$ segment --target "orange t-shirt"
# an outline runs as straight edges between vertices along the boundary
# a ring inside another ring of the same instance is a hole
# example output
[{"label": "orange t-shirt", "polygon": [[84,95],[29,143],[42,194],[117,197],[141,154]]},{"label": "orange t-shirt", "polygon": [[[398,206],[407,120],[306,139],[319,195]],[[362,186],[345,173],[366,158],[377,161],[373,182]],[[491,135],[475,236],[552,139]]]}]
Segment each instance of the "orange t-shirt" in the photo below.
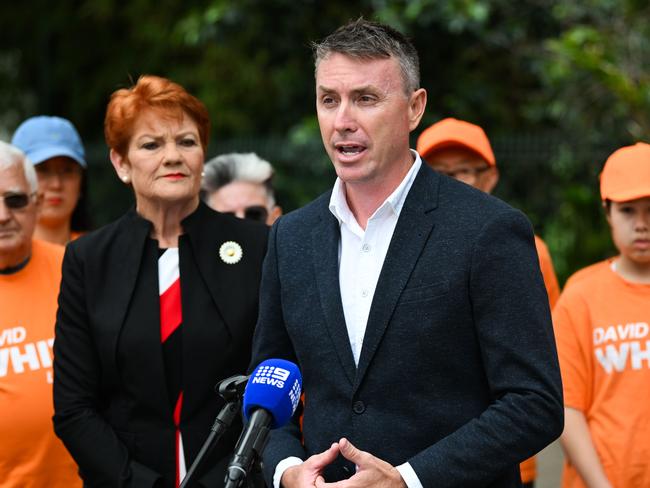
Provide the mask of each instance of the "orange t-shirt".
[{"label": "orange t-shirt", "polygon": [[535,235],[535,245],[537,250],[539,262],[545,286],[548,296],[551,309],[554,307],[560,295],[560,291],[558,282],[551,257],[547,247],[543,240],[539,237]]},{"label": "orange t-shirt", "polygon": [[52,389],[52,346],[54,338],[54,327],[64,248],[50,243],[34,240],[31,259],[23,269],[8,275],[0,275],[0,488],[59,488],[80,487],[82,483],[77,474],[77,467],[60,440],[55,436],[51,419],[53,414]]},{"label": "orange t-shirt", "polygon": [[[553,319],[563,382],[565,405],[583,412],[595,447],[608,479],[615,488],[650,487],[650,284],[629,283],[612,270],[612,260],[606,260],[581,270],[570,278],[553,312]],[[565,462],[562,483],[563,488],[584,488],[584,484],[573,466]]]},{"label": "orange t-shirt", "polygon": [[[535,243],[538,255],[539,262],[542,275],[551,308],[555,305],[560,295],[558,282],[551,257],[547,247],[543,240],[535,234]],[[520,470],[522,482],[527,483],[534,481],[536,477],[536,462],[535,457],[531,457],[520,464]]]}]

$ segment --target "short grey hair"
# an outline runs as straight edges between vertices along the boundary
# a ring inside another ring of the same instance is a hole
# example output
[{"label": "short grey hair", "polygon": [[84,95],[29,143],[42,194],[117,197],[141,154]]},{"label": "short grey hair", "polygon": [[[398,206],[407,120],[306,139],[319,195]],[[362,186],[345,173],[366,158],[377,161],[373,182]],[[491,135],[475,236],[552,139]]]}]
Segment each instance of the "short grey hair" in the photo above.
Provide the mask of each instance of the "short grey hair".
[{"label": "short grey hair", "polygon": [[312,43],[316,70],[318,69],[319,63],[333,53],[337,53],[354,58],[364,60],[383,59],[394,57],[398,61],[401,71],[405,93],[408,97],[416,90],[420,88],[420,77],[419,58],[415,48],[408,38],[398,31],[389,26],[360,18],[339,28],[320,42]]},{"label": "short grey hair", "polygon": [[33,165],[22,150],[10,144],[0,141],[0,170],[5,170],[17,165],[21,166],[30,189],[30,193],[35,193],[38,189],[38,182],[36,172]]},{"label": "short grey hair", "polygon": [[270,207],[275,205],[275,200],[272,180],[274,173],[272,165],[267,161],[260,158],[256,153],[229,153],[215,157],[205,163],[203,180],[202,181],[202,189],[204,192],[211,193],[230,183],[238,181],[263,185],[266,191]]}]

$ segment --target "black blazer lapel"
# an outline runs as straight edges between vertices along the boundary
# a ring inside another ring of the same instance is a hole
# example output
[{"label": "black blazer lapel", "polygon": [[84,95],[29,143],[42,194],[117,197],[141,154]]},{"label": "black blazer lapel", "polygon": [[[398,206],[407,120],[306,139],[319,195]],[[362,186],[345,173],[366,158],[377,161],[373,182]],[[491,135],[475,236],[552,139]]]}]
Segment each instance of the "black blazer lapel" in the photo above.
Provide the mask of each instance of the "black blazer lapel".
[{"label": "black blazer lapel", "polygon": [[359,386],[375,353],[392,316],[398,300],[413,270],[434,226],[434,210],[437,206],[439,177],[423,162],[410,190],[400,214],[378,281],[367,324],[360,357],[355,385],[355,389]]},{"label": "black blazer lapel", "polygon": [[105,322],[110,329],[106,335],[110,340],[108,344],[103,344],[104,361],[107,366],[104,373],[108,376],[107,380],[114,384],[118,382],[116,359],[117,343],[134,290],[139,273],[146,239],[150,231],[150,224],[138,216],[133,208],[123,218],[116,233],[116,237],[109,254],[109,262],[103,264],[100,274],[89,279],[93,281],[99,280],[104,282],[100,289],[109,290],[110,299],[98,300],[98,315],[111,318]]},{"label": "black blazer lapel", "polygon": [[[237,332],[235,325],[238,321],[231,313],[233,307],[237,307],[241,298],[234,290],[233,284],[237,283],[242,279],[242,267],[247,266],[246,245],[234,232],[229,232],[230,226],[227,217],[223,217],[223,221],[218,225],[215,220],[207,217],[206,213],[213,212],[201,202],[197,211],[183,221],[183,226],[189,237],[193,253],[203,280],[207,287],[226,327],[225,331],[231,339]],[[220,257],[220,246],[227,241],[236,241],[242,248],[243,252],[241,261],[235,264],[227,264]]]},{"label": "black blazer lapel", "polygon": [[331,339],[344,371],[347,378],[353,385],[356,374],[356,369],[347,331],[340,292],[339,279],[339,260],[338,255],[340,235],[339,223],[324,204],[321,215],[321,222],[314,226],[312,233],[312,253],[316,282],[320,297],[321,305]]}]

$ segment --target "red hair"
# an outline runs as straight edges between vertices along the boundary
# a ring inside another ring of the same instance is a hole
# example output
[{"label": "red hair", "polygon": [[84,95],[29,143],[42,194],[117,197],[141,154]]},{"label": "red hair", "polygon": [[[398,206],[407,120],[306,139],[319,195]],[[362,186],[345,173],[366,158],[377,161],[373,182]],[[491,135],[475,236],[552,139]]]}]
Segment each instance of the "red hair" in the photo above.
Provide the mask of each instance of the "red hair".
[{"label": "red hair", "polygon": [[126,155],[137,117],[145,110],[152,109],[161,112],[162,116],[182,118],[184,114],[188,116],[197,124],[200,140],[204,153],[207,147],[210,124],[208,112],[204,104],[198,99],[189,93],[181,86],[165,78],[149,75],[142,75],[135,85],[127,89],[119,89],[112,94],[107,107],[104,123],[104,129],[105,139],[108,146],[122,156]]}]

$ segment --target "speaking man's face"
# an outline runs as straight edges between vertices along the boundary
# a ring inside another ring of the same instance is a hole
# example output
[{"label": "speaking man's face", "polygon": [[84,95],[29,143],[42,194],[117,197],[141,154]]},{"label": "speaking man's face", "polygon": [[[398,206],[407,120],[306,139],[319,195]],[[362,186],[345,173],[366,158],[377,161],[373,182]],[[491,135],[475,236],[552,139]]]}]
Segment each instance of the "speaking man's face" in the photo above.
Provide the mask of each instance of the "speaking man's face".
[{"label": "speaking man's face", "polygon": [[320,61],[316,73],[317,112],[323,143],[339,177],[347,184],[364,183],[375,183],[381,180],[399,182],[403,176],[403,169],[409,157],[409,134],[418,124],[426,102],[426,93],[421,88],[408,97],[405,93],[400,67],[395,58],[360,60],[334,52]]}]

